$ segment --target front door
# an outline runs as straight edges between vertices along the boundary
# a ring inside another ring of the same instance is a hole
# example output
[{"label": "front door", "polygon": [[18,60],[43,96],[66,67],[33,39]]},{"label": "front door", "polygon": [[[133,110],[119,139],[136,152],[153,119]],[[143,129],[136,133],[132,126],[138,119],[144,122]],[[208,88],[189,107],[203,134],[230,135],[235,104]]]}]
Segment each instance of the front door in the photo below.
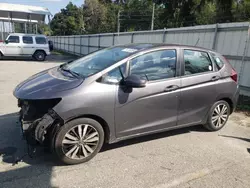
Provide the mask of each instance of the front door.
[{"label": "front door", "polygon": [[7,39],[8,41],[7,45],[6,43],[5,46],[5,52],[4,52],[5,54],[3,55],[10,56],[17,56],[22,55],[21,43],[20,42],[20,38],[21,37],[12,35]]},{"label": "front door", "polygon": [[176,76],[177,54],[175,48],[170,50],[160,50],[147,53],[130,60],[130,69],[129,74],[134,74],[139,76],[143,79],[147,79],[148,81],[145,88],[125,88],[125,86],[119,86],[116,97],[115,112],[116,136],[121,137],[143,133],[147,133],[159,130],[161,130],[176,126],[177,120],[177,111],[179,101],[180,85],[180,79]]},{"label": "front door", "polygon": [[202,122],[205,118],[211,106],[215,101],[217,96],[216,93],[216,83],[220,77],[219,71],[215,71],[215,68],[207,52],[203,51],[198,51],[190,49],[185,49],[181,52],[183,52],[183,75],[181,79],[181,88],[180,102],[178,116],[178,125],[198,124]]}]

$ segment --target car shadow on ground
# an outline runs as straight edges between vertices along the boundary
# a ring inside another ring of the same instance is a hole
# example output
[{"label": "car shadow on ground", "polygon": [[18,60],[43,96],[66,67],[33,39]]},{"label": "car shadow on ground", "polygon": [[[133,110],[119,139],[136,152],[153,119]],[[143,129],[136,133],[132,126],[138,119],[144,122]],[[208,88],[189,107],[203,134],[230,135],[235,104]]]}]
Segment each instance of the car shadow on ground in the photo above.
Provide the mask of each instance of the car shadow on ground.
[{"label": "car shadow on ground", "polygon": [[[18,113],[13,113],[0,116],[0,183],[1,187],[54,187],[51,185],[52,171],[53,167],[63,165],[59,162],[58,162],[52,154],[44,151],[42,147],[38,148],[36,153],[34,157],[30,158],[27,154],[27,148],[25,140],[21,139],[19,123],[17,123],[18,119]],[[193,127],[185,128],[162,133],[155,134],[132,139],[109,145],[105,144],[102,149],[101,152],[131,145],[150,141],[161,138],[166,137],[189,133],[193,131],[203,132],[207,131],[201,127],[203,126],[195,126]],[[15,161],[19,159],[21,162],[17,163]]]},{"label": "car shadow on ground", "polygon": [[[35,158],[30,158],[27,154],[27,149],[26,142],[21,138],[19,128],[17,123],[18,117],[18,113],[9,114],[0,116],[0,187],[6,188],[13,187],[53,187],[51,184],[52,170],[53,166],[56,166],[57,164],[52,155],[49,154],[40,149],[37,152]],[[21,159],[21,162],[16,163],[17,159]]]},{"label": "car shadow on ground", "polygon": [[53,63],[55,62],[62,63],[77,59],[79,57],[69,55],[57,54],[52,54],[48,56],[47,56],[45,61],[36,61],[34,58],[30,57],[2,57],[2,59],[0,59],[0,63],[2,61],[20,61],[20,62],[24,61],[28,62],[30,61],[34,62],[35,61],[41,63]]},{"label": "car shadow on ground", "polygon": [[[250,142],[250,138],[245,138],[233,136],[224,135],[220,135],[218,136],[229,138],[238,139],[246,142]],[[247,148],[248,153],[250,153],[250,148]]]}]

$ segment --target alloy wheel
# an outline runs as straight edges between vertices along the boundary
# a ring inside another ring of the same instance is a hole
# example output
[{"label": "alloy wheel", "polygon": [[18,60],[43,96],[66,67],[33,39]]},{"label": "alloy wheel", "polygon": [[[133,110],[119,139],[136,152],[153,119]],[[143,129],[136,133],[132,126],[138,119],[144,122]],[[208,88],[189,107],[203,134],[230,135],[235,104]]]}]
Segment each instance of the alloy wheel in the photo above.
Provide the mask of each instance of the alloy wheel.
[{"label": "alloy wheel", "polygon": [[223,126],[226,122],[228,118],[228,107],[224,104],[218,104],[215,108],[212,115],[212,124],[216,127],[218,128]]},{"label": "alloy wheel", "polygon": [[62,148],[64,153],[67,157],[75,160],[79,159],[80,160],[85,158],[92,154],[95,150],[98,145],[99,141],[99,134],[97,130],[92,126],[88,124],[82,124],[75,126],[68,131],[65,135],[62,142]]}]

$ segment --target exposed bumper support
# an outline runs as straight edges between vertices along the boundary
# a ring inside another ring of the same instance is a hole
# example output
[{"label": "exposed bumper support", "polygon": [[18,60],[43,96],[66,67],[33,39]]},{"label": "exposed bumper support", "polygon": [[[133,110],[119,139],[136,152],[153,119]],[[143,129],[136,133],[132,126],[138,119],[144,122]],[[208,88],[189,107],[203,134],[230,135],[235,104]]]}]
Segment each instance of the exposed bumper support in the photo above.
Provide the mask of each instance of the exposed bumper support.
[{"label": "exposed bumper support", "polygon": [[26,122],[21,119],[21,127],[23,131],[24,136],[27,140],[30,145],[35,145],[38,141],[41,145],[43,143],[45,139],[45,135],[47,131],[47,129],[59,119],[58,115],[53,111],[51,110],[41,118],[36,120],[32,122]]}]

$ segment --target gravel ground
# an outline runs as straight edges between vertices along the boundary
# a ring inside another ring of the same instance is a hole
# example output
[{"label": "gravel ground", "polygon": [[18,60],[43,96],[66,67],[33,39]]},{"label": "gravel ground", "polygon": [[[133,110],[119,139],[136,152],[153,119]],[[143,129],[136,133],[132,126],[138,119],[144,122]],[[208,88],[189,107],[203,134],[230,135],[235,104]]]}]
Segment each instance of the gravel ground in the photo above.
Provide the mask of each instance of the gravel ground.
[{"label": "gravel ground", "polygon": [[38,62],[21,60],[4,60],[0,61],[0,188],[25,187],[61,187],[59,188],[78,187],[86,188],[91,187],[127,187],[164,188],[175,187],[188,188],[225,187],[250,188],[250,118],[245,116],[244,114],[234,113],[231,117],[225,128],[218,132],[206,132],[201,126],[197,126],[148,136],[125,141],[116,144],[104,146],[103,150],[94,159],[87,163],[73,166],[63,166],[59,164],[53,156],[40,149],[35,158],[24,157],[22,162],[13,165],[15,159],[25,154],[26,148],[25,142],[21,138],[18,124],[16,124],[18,110],[15,99],[12,94],[14,87],[20,82],[35,73],[48,68],[58,65],[64,58],[55,56],[43,63]]}]

